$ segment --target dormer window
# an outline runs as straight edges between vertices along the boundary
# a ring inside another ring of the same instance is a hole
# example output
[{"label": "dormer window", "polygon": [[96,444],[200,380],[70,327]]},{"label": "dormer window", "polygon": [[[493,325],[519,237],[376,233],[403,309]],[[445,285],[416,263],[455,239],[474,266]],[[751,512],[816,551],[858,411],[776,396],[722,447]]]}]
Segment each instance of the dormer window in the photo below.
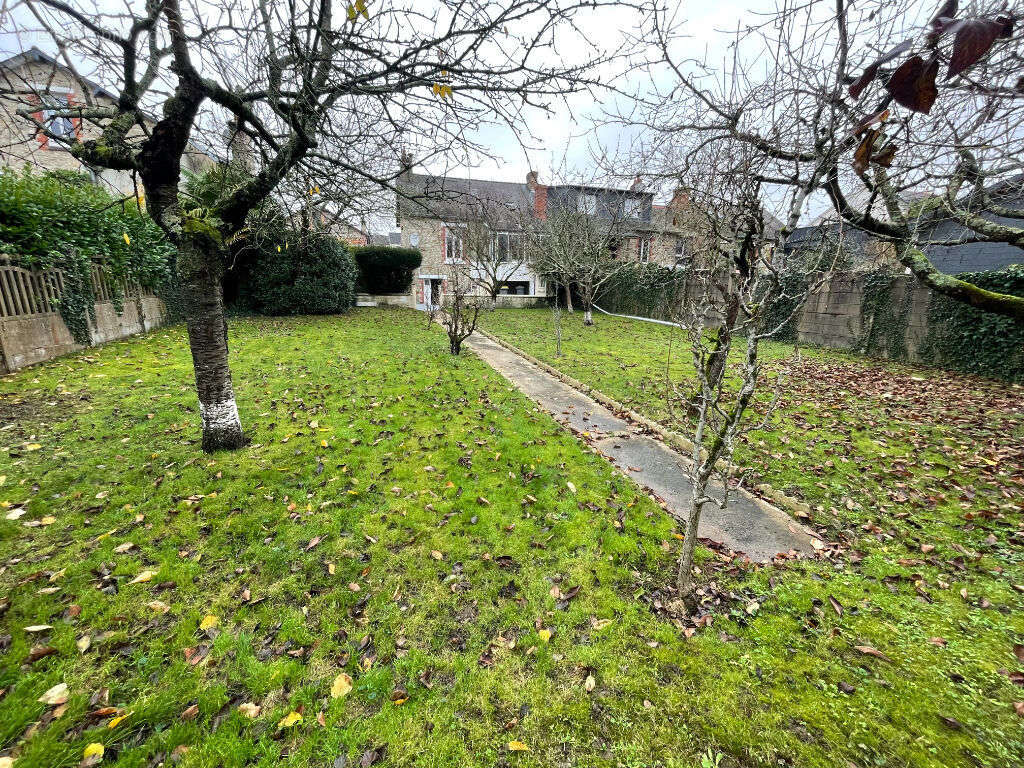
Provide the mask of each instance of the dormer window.
[{"label": "dormer window", "polygon": [[623,209],[625,218],[636,219],[640,219],[643,217],[644,205],[644,201],[642,197],[631,197],[625,197]]}]

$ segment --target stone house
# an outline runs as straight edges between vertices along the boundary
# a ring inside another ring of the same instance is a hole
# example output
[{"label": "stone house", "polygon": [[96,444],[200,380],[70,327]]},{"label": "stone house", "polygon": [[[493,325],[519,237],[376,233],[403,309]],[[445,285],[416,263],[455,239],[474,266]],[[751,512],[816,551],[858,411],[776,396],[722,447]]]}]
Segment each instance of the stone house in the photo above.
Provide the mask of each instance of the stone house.
[{"label": "stone house", "polygon": [[[89,79],[77,77],[73,71],[37,48],[0,60],[0,165],[19,169],[27,165],[37,171],[65,170],[87,173],[93,180],[119,195],[135,195],[136,188],[130,172],[89,167],[74,157],[62,143],[47,136],[30,121],[17,114],[18,110],[36,106],[35,119],[48,125],[51,132],[69,139],[99,137],[100,129],[91,121],[54,115],[52,107],[86,106],[90,99],[95,106],[111,106],[117,103],[117,95]],[[191,143],[184,158],[183,169],[194,172],[201,172],[212,166],[215,160],[209,151]],[[139,137],[144,134],[136,127]]]},{"label": "stone house", "polygon": [[[398,180],[397,219],[402,246],[419,248],[424,260],[413,276],[412,297],[416,307],[422,310],[437,304],[444,292],[451,265],[467,264],[474,282],[473,293],[480,296],[486,293],[480,282],[497,279],[500,284],[497,301],[501,305],[526,306],[545,300],[555,288],[541,275],[536,274],[525,260],[524,234],[531,220],[542,220],[563,205],[601,217],[615,216],[628,221],[634,230],[618,241],[616,252],[645,262],[651,258],[652,232],[651,226],[652,194],[634,189],[624,190],[584,185],[546,185],[539,182],[536,172],[529,173],[524,183],[490,181],[413,173],[408,165]],[[489,240],[491,258],[486,267],[466,261],[473,250],[467,242],[480,239],[481,229]]]}]

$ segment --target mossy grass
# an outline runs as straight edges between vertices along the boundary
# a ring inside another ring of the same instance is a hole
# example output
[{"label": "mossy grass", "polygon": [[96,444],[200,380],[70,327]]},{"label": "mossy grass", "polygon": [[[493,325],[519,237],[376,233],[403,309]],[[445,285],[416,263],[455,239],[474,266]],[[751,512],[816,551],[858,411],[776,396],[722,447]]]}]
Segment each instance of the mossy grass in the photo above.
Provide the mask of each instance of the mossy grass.
[{"label": "mossy grass", "polygon": [[[1020,764],[1024,759],[1013,701],[1021,694],[1001,670],[1016,668],[1012,648],[1022,635],[1019,562],[1007,553],[1008,520],[982,520],[968,533],[937,505],[890,538],[863,536],[860,564],[818,562],[757,570],[702,552],[700,562],[720,590],[744,596],[691,638],[650,611],[646,596],[670,579],[678,541],[673,523],[661,509],[474,356],[450,357],[444,335],[414,312],[373,308],[338,317],[238,320],[230,327],[235,389],[251,443],[237,452],[202,454],[191,367],[183,328],[172,327],[70,356],[0,379],[2,438],[0,605],[9,600],[0,625],[0,755],[14,755],[16,768],[78,765],[88,743],[104,743],[103,766],[331,766],[386,745],[382,766],[698,766],[719,758],[722,766],[924,765]],[[61,682],[68,686],[66,709],[38,702],[42,693]],[[938,547],[929,559],[911,550],[910,541],[933,533]],[[348,695],[331,698],[332,681],[343,671],[354,680]],[[951,567],[954,541],[983,555]],[[891,661],[862,654],[855,645],[873,645]],[[577,585],[576,598],[560,602],[555,595]],[[283,717],[301,710],[302,720],[280,728]],[[261,707],[253,719],[238,708],[245,702]],[[541,323],[543,313],[521,313],[522,322]],[[845,607],[841,617],[828,606],[829,594]],[[55,651],[29,662],[33,646]],[[999,543],[982,548],[988,530]]]}]

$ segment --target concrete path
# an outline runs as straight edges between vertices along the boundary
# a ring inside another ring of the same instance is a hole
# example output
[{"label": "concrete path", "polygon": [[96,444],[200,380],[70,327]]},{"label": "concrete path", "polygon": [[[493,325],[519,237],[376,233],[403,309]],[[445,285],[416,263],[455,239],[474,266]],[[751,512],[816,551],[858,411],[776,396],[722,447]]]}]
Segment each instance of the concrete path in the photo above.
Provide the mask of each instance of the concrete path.
[{"label": "concrete path", "polygon": [[[465,344],[564,426],[576,433],[589,432],[589,440],[618,470],[665,502],[670,513],[678,519],[685,520],[691,486],[683,471],[689,461],[659,440],[644,433],[600,404],[485,336],[475,332]],[[809,554],[813,553],[810,537],[799,524],[783,511],[745,492],[731,494],[728,507],[724,510],[712,504],[704,507],[698,533],[700,537],[716,541],[759,562],[771,560],[776,554],[795,550]]]}]

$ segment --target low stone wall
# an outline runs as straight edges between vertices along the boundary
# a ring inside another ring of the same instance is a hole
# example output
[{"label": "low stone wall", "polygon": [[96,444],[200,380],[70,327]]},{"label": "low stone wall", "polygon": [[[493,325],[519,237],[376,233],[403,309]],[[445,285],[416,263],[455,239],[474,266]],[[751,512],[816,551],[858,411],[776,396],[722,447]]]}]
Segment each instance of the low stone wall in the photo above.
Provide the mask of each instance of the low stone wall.
[{"label": "low stone wall", "polygon": [[[82,349],[83,345],[77,344],[58,312],[47,312],[21,316],[0,318],[0,375]],[[96,303],[96,322],[92,329],[93,344],[99,344],[147,331],[162,324],[166,317],[166,309],[162,301],[154,296],[142,296],[141,301],[142,317],[137,302],[130,297],[125,299],[123,311],[119,316],[112,302],[105,301]]]},{"label": "low stone wall", "polygon": [[398,306],[415,309],[415,304],[411,293],[399,294],[390,294],[376,295],[364,293],[358,293],[356,299],[356,307],[363,307],[386,306]]}]

